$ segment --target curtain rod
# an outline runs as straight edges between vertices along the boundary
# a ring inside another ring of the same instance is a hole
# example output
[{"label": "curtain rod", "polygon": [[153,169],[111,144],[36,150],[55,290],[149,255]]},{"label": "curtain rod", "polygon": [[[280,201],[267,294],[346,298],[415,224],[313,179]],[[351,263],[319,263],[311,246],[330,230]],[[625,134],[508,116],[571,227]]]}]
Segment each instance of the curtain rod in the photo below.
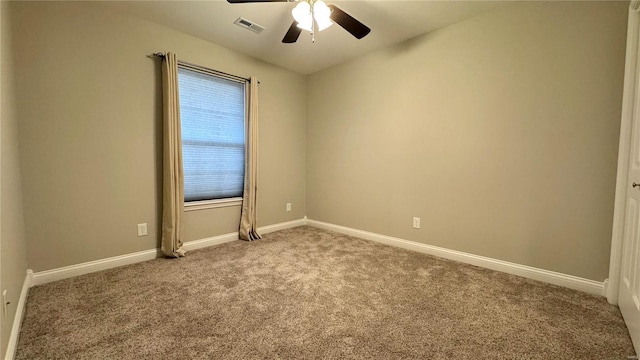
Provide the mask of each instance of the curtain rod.
[{"label": "curtain rod", "polygon": [[[246,78],[217,70],[209,68],[199,65],[180,60],[178,60],[179,63],[196,69],[200,69],[227,77],[241,80],[251,82],[251,78]],[[156,57],[164,59],[165,54],[161,52],[155,52],[147,57]],[[257,82],[260,84],[260,81]]]}]

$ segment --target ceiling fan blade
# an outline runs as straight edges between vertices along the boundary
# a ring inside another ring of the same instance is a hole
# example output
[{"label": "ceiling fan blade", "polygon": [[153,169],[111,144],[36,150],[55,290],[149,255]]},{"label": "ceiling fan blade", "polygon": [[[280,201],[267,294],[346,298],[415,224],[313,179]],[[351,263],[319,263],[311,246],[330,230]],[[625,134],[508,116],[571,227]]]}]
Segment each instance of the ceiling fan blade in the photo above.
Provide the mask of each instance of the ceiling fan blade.
[{"label": "ceiling fan blade", "polygon": [[360,39],[366,36],[371,30],[371,29],[340,9],[334,5],[327,5],[332,11],[330,17],[333,21],[342,27],[356,38]]},{"label": "ceiling fan blade", "polygon": [[289,2],[292,0],[227,0],[227,2],[232,4],[243,3],[251,3],[270,2]]},{"label": "ceiling fan blade", "polygon": [[299,37],[302,31],[302,29],[297,26],[297,22],[295,21],[294,21],[288,30],[284,37],[282,41],[284,43],[295,43]]}]

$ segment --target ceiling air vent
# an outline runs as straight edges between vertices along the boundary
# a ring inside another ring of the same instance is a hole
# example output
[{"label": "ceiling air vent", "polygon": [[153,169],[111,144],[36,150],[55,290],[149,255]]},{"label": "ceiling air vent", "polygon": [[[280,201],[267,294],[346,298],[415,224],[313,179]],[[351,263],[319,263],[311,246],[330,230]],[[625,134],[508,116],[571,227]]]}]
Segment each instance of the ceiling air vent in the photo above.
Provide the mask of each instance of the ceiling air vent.
[{"label": "ceiling air vent", "polygon": [[264,27],[246,19],[240,17],[233,23],[239,26],[247,29],[259,34],[261,32],[266,29]]}]

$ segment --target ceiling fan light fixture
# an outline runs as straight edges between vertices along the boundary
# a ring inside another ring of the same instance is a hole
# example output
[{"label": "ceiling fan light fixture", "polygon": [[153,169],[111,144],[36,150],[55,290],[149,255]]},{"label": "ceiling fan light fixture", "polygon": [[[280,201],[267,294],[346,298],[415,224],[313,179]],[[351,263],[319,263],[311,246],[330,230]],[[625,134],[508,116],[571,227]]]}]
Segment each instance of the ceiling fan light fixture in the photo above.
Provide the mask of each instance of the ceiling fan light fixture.
[{"label": "ceiling fan light fixture", "polygon": [[303,21],[301,22],[297,22],[297,27],[307,31],[312,32],[312,25],[313,27],[312,21],[310,16],[308,19],[303,19]]},{"label": "ceiling fan light fixture", "polygon": [[323,0],[316,0],[313,5],[313,16],[318,26],[318,30],[321,31],[327,28],[333,24],[330,18],[331,10],[326,4]]},{"label": "ceiling fan light fixture", "polygon": [[296,7],[292,11],[292,15],[298,24],[296,25],[300,28],[308,31],[312,31],[312,22],[311,7],[309,3],[305,1],[300,1]]},{"label": "ceiling fan light fixture", "polygon": [[312,0],[310,1],[304,0],[298,2],[298,3],[291,12],[297,23],[298,27],[309,32],[313,32],[314,20],[317,25],[319,32],[327,28],[333,24],[330,18],[331,10],[323,0]]},{"label": "ceiling fan light fixture", "polygon": [[318,27],[318,31],[322,31],[326,29],[332,25],[333,24],[330,20],[326,19],[320,20],[316,19],[316,22]]}]

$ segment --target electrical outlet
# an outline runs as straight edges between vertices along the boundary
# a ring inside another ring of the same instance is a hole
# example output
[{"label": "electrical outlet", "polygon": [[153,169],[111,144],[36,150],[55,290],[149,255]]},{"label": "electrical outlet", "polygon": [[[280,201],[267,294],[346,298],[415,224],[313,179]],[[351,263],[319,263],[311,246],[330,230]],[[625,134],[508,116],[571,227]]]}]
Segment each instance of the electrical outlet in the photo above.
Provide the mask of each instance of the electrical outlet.
[{"label": "electrical outlet", "polygon": [[3,311],[3,315],[7,316],[7,307],[10,303],[7,300],[7,291],[5,288],[2,293]]},{"label": "electrical outlet", "polygon": [[137,230],[138,236],[146,236],[147,234],[147,223],[137,224],[138,232]]},{"label": "electrical outlet", "polygon": [[292,211],[292,207],[291,203],[287,203],[286,206],[286,211],[288,212]]},{"label": "electrical outlet", "polygon": [[416,229],[420,229],[421,227],[421,219],[418,217],[413,217],[413,228]]}]

